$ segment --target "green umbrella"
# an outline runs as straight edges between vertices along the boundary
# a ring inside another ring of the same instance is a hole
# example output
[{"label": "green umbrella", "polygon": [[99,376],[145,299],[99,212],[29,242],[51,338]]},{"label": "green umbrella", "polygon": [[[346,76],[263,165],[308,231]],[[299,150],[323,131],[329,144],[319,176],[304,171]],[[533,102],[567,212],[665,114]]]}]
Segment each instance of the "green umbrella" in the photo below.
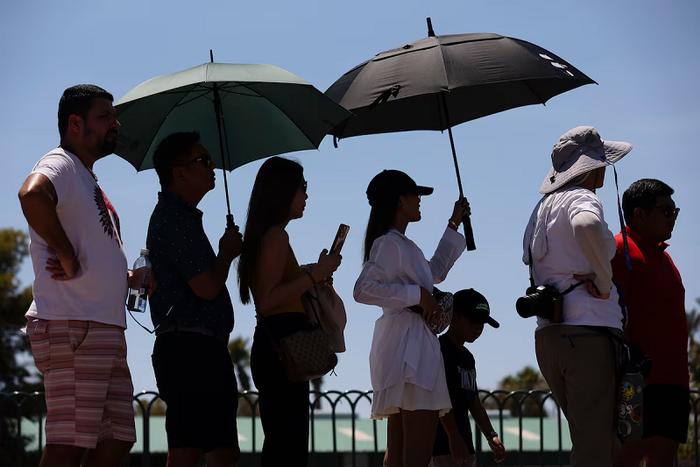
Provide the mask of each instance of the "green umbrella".
[{"label": "green umbrella", "polygon": [[317,148],[325,135],[351,114],[303,79],[283,69],[271,65],[214,63],[212,58],[212,62],[172,74],[155,77],[138,85],[124,95],[115,105],[121,126],[120,137],[115,153],[128,161],[138,170],[153,168],[153,154],[159,142],[171,133],[186,131],[199,131],[203,145],[211,150],[216,166],[223,169],[229,222],[232,222],[226,172],[249,162],[276,154]]}]

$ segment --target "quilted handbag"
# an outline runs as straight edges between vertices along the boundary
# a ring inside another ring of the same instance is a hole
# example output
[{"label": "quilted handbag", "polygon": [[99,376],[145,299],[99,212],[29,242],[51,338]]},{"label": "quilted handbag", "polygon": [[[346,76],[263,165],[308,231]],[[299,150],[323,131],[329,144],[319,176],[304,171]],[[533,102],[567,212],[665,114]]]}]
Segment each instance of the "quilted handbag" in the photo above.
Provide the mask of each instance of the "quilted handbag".
[{"label": "quilted handbag", "polygon": [[334,369],[338,361],[337,357],[331,346],[329,338],[320,327],[316,326],[310,329],[298,331],[279,340],[279,353],[288,379],[295,382],[308,381],[322,376]]},{"label": "quilted handbag", "polygon": [[[449,325],[451,321],[453,313],[453,294],[448,292],[444,292],[435,287],[434,286],[432,294],[434,298],[439,306],[440,310],[430,321],[426,323],[430,330],[436,335],[442,333]],[[410,310],[420,314],[423,308],[419,305],[415,305],[408,308],[411,309]]]}]

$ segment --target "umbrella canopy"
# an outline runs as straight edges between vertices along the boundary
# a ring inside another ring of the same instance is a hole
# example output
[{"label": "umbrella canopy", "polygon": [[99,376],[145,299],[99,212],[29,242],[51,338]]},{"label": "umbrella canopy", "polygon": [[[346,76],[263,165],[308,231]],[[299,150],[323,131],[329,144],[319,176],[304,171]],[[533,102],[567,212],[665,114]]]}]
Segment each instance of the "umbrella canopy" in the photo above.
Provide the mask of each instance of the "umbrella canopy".
[{"label": "umbrella canopy", "polygon": [[429,37],[382,53],[350,70],[327,89],[326,95],[355,114],[331,132],[339,137],[412,130],[444,130],[456,124],[524,105],[543,104],[552,97],[583,85],[595,82],[570,64],[551,52],[526,41],[490,33],[475,33]]},{"label": "umbrella canopy", "polygon": [[[361,135],[413,130],[448,130],[460,196],[464,196],[451,127],[456,124],[524,105],[543,103],[554,96],[594,81],[555,54],[526,41],[490,33],[481,33],[435,36],[430,19],[428,18],[428,37],[401,47],[383,52],[347,72],[326,90],[326,95],[353,113],[351,117],[333,129],[332,134],[338,138]],[[463,220],[468,251],[476,249],[469,216]]]},{"label": "umbrella canopy", "polygon": [[115,105],[121,126],[120,139],[115,153],[128,161],[138,170],[153,168],[153,152],[160,141],[171,133],[186,131],[199,131],[203,145],[209,148],[217,167],[231,170],[248,162],[269,156],[293,151],[317,148],[326,133],[349,116],[348,112],[328,98],[306,81],[283,69],[270,65],[207,63],[178,73],[156,77],[138,85],[121,98]]}]

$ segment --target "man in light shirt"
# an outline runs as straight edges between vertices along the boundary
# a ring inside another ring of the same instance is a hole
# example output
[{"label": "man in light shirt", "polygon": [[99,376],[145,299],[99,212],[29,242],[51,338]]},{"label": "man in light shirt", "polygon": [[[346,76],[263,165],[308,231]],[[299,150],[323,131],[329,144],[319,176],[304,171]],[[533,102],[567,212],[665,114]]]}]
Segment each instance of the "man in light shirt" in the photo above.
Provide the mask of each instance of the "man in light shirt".
[{"label": "man in light shirt", "polygon": [[622,336],[622,314],[616,290],[612,286],[612,270],[610,262],[615,253],[615,240],[604,219],[602,204],[594,192],[603,186],[606,167],[618,161],[633,149],[629,143],[602,140],[595,127],[582,126],[566,131],[554,146],[551,156],[552,165],[539,190],[544,196],[534,209],[524,236],[523,261],[530,266],[535,285],[547,285],[563,294],[563,317],[558,320],[542,316],[542,306],[533,307],[538,317],[535,335],[537,360],[541,371],[568,421],[572,440],[571,466],[576,467],[599,467],[612,465],[615,442],[614,424],[615,410],[615,360],[611,335]]},{"label": "man in light shirt", "polygon": [[60,145],[43,156],[34,167],[19,191],[20,203],[29,226],[30,250],[35,276],[33,287],[34,300],[27,313],[27,329],[36,366],[43,373],[47,408],[46,441],[40,466],[85,466],[116,467],[135,441],[134,413],[132,404],[133,388],[126,360],[125,323],[124,305],[127,292],[128,272],[116,210],[98,184],[92,167],[96,161],[114,151],[119,129],[111,93],[93,85],[76,85],[65,90],[59,103],[58,122]]}]

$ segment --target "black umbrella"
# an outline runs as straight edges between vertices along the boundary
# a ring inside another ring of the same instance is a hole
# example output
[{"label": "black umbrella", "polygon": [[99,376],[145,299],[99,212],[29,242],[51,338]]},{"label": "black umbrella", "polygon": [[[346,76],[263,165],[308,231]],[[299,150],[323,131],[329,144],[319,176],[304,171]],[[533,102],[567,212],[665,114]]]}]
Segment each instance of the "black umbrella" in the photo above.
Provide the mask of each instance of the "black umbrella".
[{"label": "black umbrella", "polygon": [[[345,108],[352,111],[354,115],[331,131],[336,138],[370,134],[415,130],[448,130],[460,195],[464,194],[451,129],[453,125],[520,106],[545,103],[551,97],[594,81],[558,56],[534,44],[521,40],[490,33],[481,33],[435,36],[428,17],[428,37],[401,47],[383,52],[347,72],[326,90],[326,94]],[[468,250],[476,249],[469,217],[463,219]]]}]

